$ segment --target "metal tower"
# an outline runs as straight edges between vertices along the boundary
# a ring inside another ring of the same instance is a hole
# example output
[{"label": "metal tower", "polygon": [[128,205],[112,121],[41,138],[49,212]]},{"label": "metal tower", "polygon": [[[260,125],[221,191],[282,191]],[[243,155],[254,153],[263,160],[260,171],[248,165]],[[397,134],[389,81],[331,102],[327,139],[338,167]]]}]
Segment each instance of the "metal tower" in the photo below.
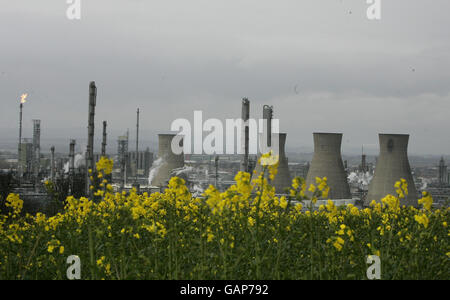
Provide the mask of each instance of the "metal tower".
[{"label": "metal tower", "polygon": [[243,98],[242,103],[242,120],[244,123],[243,129],[244,149],[244,154],[241,160],[241,162],[240,171],[247,172],[249,172],[249,126],[248,122],[250,117],[250,102],[247,98]]},{"label": "metal tower", "polygon": [[94,156],[94,145],[95,123],[95,111],[96,103],[97,89],[94,81],[91,81],[89,88],[89,92],[88,129],[88,141],[86,153],[86,193],[87,195],[91,194],[90,187],[91,183],[89,178],[90,176],[88,170],[94,171],[95,167]]},{"label": "metal tower", "polygon": [[107,139],[107,121],[103,121],[103,137],[102,144],[101,155],[102,157],[106,157],[106,153]]},{"label": "metal tower", "polygon": [[41,125],[41,120],[33,120],[33,161],[32,159],[33,176],[36,189],[39,181],[40,163],[40,147]]},{"label": "metal tower", "polygon": [[124,185],[125,185],[127,180],[126,171],[128,160],[128,135],[126,136],[120,136],[118,139],[118,157],[120,169],[121,179],[121,188],[123,189]]}]

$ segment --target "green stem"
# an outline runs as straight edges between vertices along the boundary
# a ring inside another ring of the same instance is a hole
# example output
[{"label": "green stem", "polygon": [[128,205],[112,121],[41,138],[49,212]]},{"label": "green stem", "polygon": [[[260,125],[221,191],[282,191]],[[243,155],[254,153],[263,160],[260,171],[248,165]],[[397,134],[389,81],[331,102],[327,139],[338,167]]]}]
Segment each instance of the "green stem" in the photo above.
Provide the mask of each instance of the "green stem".
[{"label": "green stem", "polygon": [[95,279],[95,269],[94,271],[95,265],[94,246],[91,224],[89,222],[88,227],[88,236],[89,250],[91,270],[91,277],[94,281]]},{"label": "green stem", "polygon": [[260,263],[261,265],[260,258],[260,252],[258,240],[259,236],[259,226],[260,220],[259,215],[260,205],[264,191],[264,179],[267,168],[265,165],[263,169],[262,179],[263,181],[261,185],[261,192],[258,199],[257,203],[256,212],[256,236],[254,240],[255,240],[255,248],[256,254],[255,252],[256,268],[256,279],[258,280],[262,279],[260,277]]}]

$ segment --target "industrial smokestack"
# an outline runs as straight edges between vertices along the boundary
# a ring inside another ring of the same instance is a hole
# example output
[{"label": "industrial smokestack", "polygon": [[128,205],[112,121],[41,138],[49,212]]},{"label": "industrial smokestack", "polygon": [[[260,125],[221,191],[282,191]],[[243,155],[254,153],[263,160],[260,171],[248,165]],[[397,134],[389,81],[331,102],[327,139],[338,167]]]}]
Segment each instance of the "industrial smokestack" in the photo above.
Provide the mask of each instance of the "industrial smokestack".
[{"label": "industrial smokestack", "polygon": [[76,142],[75,140],[71,140],[70,142],[69,153],[69,174],[72,178],[73,177],[75,170],[75,148]]},{"label": "industrial smokestack", "polygon": [[120,136],[118,139],[118,157],[120,169],[120,185],[122,191],[126,183],[126,166],[128,162],[128,134],[125,136]]},{"label": "industrial smokestack", "polygon": [[248,122],[250,117],[250,102],[247,98],[243,98],[242,103],[242,119],[244,123],[243,131],[244,145],[244,155],[241,161],[241,165],[240,170],[244,172],[249,172],[249,126]]},{"label": "industrial smokestack", "polygon": [[106,153],[107,139],[107,121],[103,121],[103,135],[102,146],[101,155],[102,157],[106,157]]},{"label": "industrial smokestack", "polygon": [[439,184],[442,186],[447,186],[448,184],[448,169],[444,159],[444,157],[441,157],[439,164]]},{"label": "industrial smokestack", "polygon": [[312,184],[316,185],[316,177],[322,178],[327,176],[327,182],[330,189],[328,196],[329,199],[352,199],[346,173],[341,154],[342,134],[334,133],[314,133],[314,154],[306,179],[306,186],[308,187]]},{"label": "industrial smokestack", "polygon": [[366,154],[364,152],[364,148],[362,145],[362,149],[361,164],[361,171],[365,173],[366,172],[368,171],[366,160]]},{"label": "industrial smokestack", "polygon": [[19,134],[18,153],[18,166],[17,170],[18,170],[19,183],[19,187],[21,187],[21,183],[23,175],[23,171],[22,164],[23,164],[22,159],[22,137],[23,109],[23,104],[21,100],[19,108]]},{"label": "industrial smokestack", "polygon": [[18,169],[17,167],[18,172],[19,182],[18,181],[19,187],[21,187],[22,180],[23,174],[23,166],[24,162],[22,160],[22,135],[23,115],[23,104],[26,103],[26,99],[28,95],[29,94],[22,94],[20,102],[20,106],[19,108],[20,112],[19,117],[19,133],[18,162]]},{"label": "industrial smokestack", "polygon": [[136,145],[135,164],[135,180],[133,186],[139,194],[140,190],[140,185],[138,181],[139,160],[140,155],[139,154],[139,125],[140,121],[139,116],[140,118],[140,111],[138,107],[137,109],[137,113],[136,132]]},{"label": "industrial smokestack", "polygon": [[140,118],[139,120],[140,112],[138,107],[137,109],[137,114],[136,133],[136,148],[135,167],[135,185],[138,189],[138,178],[139,160],[139,124]]},{"label": "industrial smokestack", "polygon": [[52,146],[51,149],[51,160],[50,173],[50,177],[52,182],[55,182],[55,146]]},{"label": "industrial smokestack", "polygon": [[39,179],[40,165],[40,140],[41,124],[41,120],[33,120],[33,158],[32,162],[33,174],[36,190],[38,183]]},{"label": "industrial smokestack", "polygon": [[408,195],[405,195],[405,198],[400,201],[402,205],[417,206],[417,192],[412,175],[407,153],[409,135],[397,134],[379,134],[380,152],[377,162],[374,176],[369,186],[369,190],[364,205],[368,206],[372,200],[380,202],[387,194],[396,195],[394,184],[401,179],[405,179],[408,185]]},{"label": "industrial smokestack", "polygon": [[267,146],[270,147],[272,146],[272,128],[273,110],[273,106],[264,105],[263,108],[263,114],[264,126],[268,126],[264,129],[268,129],[265,131],[267,135]]},{"label": "industrial smokestack", "polygon": [[[288,166],[288,160],[286,156],[285,151],[286,140],[287,134],[285,133],[281,133],[276,136],[276,134],[272,134],[271,138],[275,141],[279,141],[279,162],[278,171],[271,185],[275,187],[275,191],[280,194],[285,193],[285,189],[291,187],[292,181]],[[263,167],[258,163],[255,169],[257,176],[263,171]],[[258,162],[261,156],[262,155],[258,155]]]},{"label": "industrial smokestack", "polygon": [[72,195],[73,191],[74,182],[75,172],[75,146],[76,142],[75,140],[71,140],[70,142],[69,151],[69,194]]},{"label": "industrial smokestack", "polygon": [[[182,153],[178,155],[173,153],[171,147],[172,139],[177,135],[173,134],[158,134],[159,143],[158,154],[158,159],[154,163],[152,169],[150,173],[150,184],[154,186],[165,186],[167,182],[170,178],[170,175],[172,170],[184,167],[184,154]],[[183,141],[182,139],[179,146],[182,146]]]},{"label": "industrial smokestack", "polygon": [[86,170],[86,193],[90,195],[90,186],[91,184],[89,179],[90,177],[88,170],[94,171],[94,165],[95,167],[94,158],[94,141],[95,119],[95,111],[96,103],[97,89],[94,81],[91,81],[89,88],[89,105],[88,128],[88,141],[86,155],[86,163],[87,161]]},{"label": "industrial smokestack", "polygon": [[215,158],[215,187],[218,188],[219,175],[218,171],[219,173],[219,156],[216,155]]}]

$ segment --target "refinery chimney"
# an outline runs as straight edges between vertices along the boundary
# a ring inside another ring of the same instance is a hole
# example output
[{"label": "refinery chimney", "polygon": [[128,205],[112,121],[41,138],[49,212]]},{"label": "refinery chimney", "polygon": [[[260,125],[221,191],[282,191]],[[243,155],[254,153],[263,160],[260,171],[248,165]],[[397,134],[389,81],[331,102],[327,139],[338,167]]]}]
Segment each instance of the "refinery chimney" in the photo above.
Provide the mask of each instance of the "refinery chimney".
[{"label": "refinery chimney", "polygon": [[439,176],[438,181],[439,179],[439,185],[443,186],[447,186],[448,184],[448,168],[445,162],[444,157],[441,157],[439,164]]},{"label": "refinery chimney", "polygon": [[76,141],[74,140],[70,140],[69,153],[69,194],[72,195],[73,193],[74,182],[75,172],[75,147]]},{"label": "refinery chimney", "polygon": [[250,102],[247,98],[243,98],[242,103],[242,114],[243,128],[244,150],[244,154],[242,158],[241,163],[240,171],[247,172],[249,172],[249,126],[248,122],[250,117]]},{"label": "refinery chimney", "polygon": [[75,148],[76,142],[75,140],[71,140],[70,142],[69,153],[69,174],[72,178],[73,177],[75,170]]},{"label": "refinery chimney", "polygon": [[90,185],[91,185],[89,177],[90,177],[88,170],[94,171],[94,145],[95,115],[96,99],[97,93],[97,89],[94,81],[91,81],[89,88],[89,105],[88,128],[88,141],[86,155],[86,194],[89,195],[90,193]]},{"label": "refinery chimney", "polygon": [[396,182],[405,179],[408,185],[408,195],[405,195],[405,198],[400,200],[401,205],[417,206],[417,192],[412,175],[407,153],[409,135],[397,134],[379,134],[380,152],[377,162],[374,176],[369,186],[368,194],[364,203],[365,206],[369,206],[370,202],[373,200],[380,202],[387,194],[396,195],[396,190],[394,186]]},{"label": "refinery chimney", "polygon": [[322,178],[327,176],[327,182],[330,189],[328,196],[328,199],[352,199],[346,173],[341,154],[342,133],[314,133],[314,154],[306,179],[306,186],[308,187],[312,184],[316,185],[316,177]]},{"label": "refinery chimney", "polygon": [[50,177],[52,182],[55,182],[55,146],[52,146],[51,149],[51,154],[50,171]]},{"label": "refinery chimney", "polygon": [[[173,153],[171,145],[173,138],[177,135],[173,134],[158,134],[159,143],[158,154],[158,158],[155,162],[150,173],[149,183],[154,186],[166,186],[167,182],[170,178],[172,170],[184,167],[184,153],[178,154]],[[181,138],[180,145],[181,147],[183,142]]]},{"label": "refinery chimney", "polygon": [[103,121],[103,137],[102,144],[101,155],[102,157],[106,157],[106,153],[107,139],[107,121]]},{"label": "refinery chimney", "polygon": [[19,180],[18,183],[19,187],[21,187],[21,184],[23,175],[23,171],[22,150],[22,135],[23,115],[23,104],[26,103],[26,99],[28,95],[29,94],[22,94],[20,102],[20,107],[19,112],[20,110],[19,117],[19,133],[18,162],[18,169],[17,167]]},{"label": "refinery chimney", "polygon": [[270,147],[272,146],[272,128],[273,110],[273,106],[265,105],[263,107],[263,114],[264,126],[263,124],[265,131],[264,131],[267,135],[267,146]]},{"label": "refinery chimney", "polygon": [[139,136],[140,116],[140,111],[138,107],[137,110],[137,114],[136,133],[136,147],[135,166],[135,181],[133,185],[138,193],[140,192],[140,185],[138,181],[138,177],[139,163],[140,162],[139,157]]},{"label": "refinery chimney", "polygon": [[39,182],[40,162],[40,147],[41,125],[41,120],[33,120],[33,158],[32,162],[33,170],[33,175],[35,183],[35,187],[37,190],[38,180]]},{"label": "refinery chimney", "polygon": [[138,188],[138,178],[139,160],[139,138],[140,112],[139,108],[137,108],[137,114],[136,133],[136,149],[135,168],[135,184]]},{"label": "refinery chimney", "polygon": [[120,168],[120,189],[123,190],[127,180],[126,172],[128,161],[128,134],[125,136],[119,136],[118,141],[118,160]]}]

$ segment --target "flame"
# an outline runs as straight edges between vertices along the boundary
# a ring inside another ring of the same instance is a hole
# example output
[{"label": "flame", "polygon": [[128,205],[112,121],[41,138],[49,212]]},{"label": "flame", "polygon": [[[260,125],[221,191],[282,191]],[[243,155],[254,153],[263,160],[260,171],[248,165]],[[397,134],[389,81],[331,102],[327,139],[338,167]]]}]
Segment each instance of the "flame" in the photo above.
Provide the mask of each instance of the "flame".
[{"label": "flame", "polygon": [[26,99],[28,96],[28,94],[26,93],[24,94],[22,94],[21,97],[20,103],[26,103]]}]

